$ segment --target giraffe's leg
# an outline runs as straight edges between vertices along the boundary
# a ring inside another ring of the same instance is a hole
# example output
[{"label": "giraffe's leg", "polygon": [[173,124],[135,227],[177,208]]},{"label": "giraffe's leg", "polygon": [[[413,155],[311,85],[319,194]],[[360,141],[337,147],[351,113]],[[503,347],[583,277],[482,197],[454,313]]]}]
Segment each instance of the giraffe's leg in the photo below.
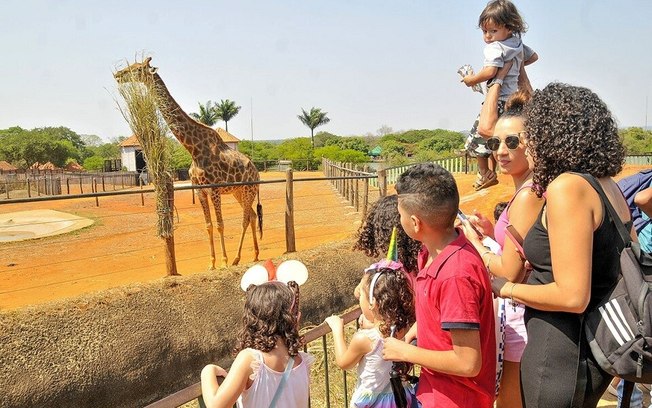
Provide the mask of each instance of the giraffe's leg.
[{"label": "giraffe's leg", "polygon": [[216,259],[215,254],[213,234],[213,227],[211,217],[210,209],[208,201],[208,194],[202,189],[197,190],[197,195],[203,211],[205,220],[206,230],[208,234],[208,238],[210,251],[210,258],[211,260],[208,269],[213,271],[215,268],[215,261]]},{"label": "giraffe's leg", "polygon": [[228,260],[225,246],[224,229],[224,224],[221,209],[221,199],[220,192],[216,189],[212,189],[211,196],[215,210],[216,214],[216,228],[218,232],[220,239],[220,243],[222,254],[221,266],[224,267],[228,265]]},{"label": "giraffe's leg", "polygon": [[251,229],[253,240],[254,251],[255,255],[254,258],[254,262],[258,261],[259,259],[259,249],[256,232],[257,220],[257,218],[254,210],[250,206],[250,221]]},{"label": "giraffe's leg", "polygon": [[242,248],[247,229],[251,224],[254,240],[255,261],[257,261],[259,252],[257,240],[255,233],[256,217],[254,216],[254,212],[252,208],[253,200],[250,196],[256,196],[247,191],[234,191],[234,196],[241,206],[243,210],[243,217],[241,234],[236,258],[234,260],[233,265],[237,265],[240,261]]}]

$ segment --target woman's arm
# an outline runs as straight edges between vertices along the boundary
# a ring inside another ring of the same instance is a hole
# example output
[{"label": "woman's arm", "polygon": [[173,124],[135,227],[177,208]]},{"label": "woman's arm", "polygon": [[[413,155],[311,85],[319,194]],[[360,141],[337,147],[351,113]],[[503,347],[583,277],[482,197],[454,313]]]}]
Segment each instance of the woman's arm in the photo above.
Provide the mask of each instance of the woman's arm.
[{"label": "woman's arm", "polygon": [[[240,395],[245,388],[249,377],[252,373],[251,364],[254,358],[248,350],[242,350],[235,359],[228,374],[225,370],[218,366],[211,364],[207,365],[201,372],[201,382],[202,396],[207,407],[212,408],[229,408],[233,406]],[[217,376],[224,376],[225,378],[222,384],[218,385]]]},{"label": "woman's arm", "polygon": [[554,282],[545,285],[507,284],[500,289],[500,296],[508,298],[512,298],[516,301],[539,310],[582,313],[590,301],[592,261],[593,233],[601,221],[601,203],[600,198],[590,185],[579,176],[567,174],[562,174],[549,185],[547,192],[546,216],[549,238]]},{"label": "woman's arm", "polygon": [[[510,223],[516,230],[521,237],[525,237],[528,232],[536,220],[544,202],[543,198],[538,198],[535,193],[528,189],[522,189],[512,202],[508,210]],[[522,282],[525,272],[524,261],[513,242],[509,239],[505,239],[502,252],[502,255],[486,254],[483,256],[483,260],[489,267],[491,273],[496,276],[504,277],[513,282]]]},{"label": "woman's arm", "polygon": [[341,369],[349,369],[354,367],[361,359],[364,355],[371,351],[371,340],[367,337],[359,333],[355,333],[351,340],[351,344],[347,347],[344,336],[343,323],[342,319],[338,316],[330,316],[325,321],[331,328],[333,334],[336,363]]},{"label": "woman's arm", "polygon": [[489,88],[485,97],[485,100],[482,106],[477,131],[484,139],[493,136],[494,128],[498,118],[498,101],[500,96],[501,82],[507,75],[513,64],[512,60],[505,62],[502,68],[495,70],[495,78],[502,80],[495,83]]}]

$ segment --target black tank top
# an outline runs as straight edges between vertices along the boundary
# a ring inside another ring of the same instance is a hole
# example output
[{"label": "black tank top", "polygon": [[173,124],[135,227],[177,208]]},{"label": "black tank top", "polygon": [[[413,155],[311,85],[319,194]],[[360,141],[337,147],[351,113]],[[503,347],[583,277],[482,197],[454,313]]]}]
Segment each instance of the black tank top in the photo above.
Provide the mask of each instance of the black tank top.
[{"label": "black tank top", "polygon": [[[591,297],[587,310],[591,309],[596,303],[606,295],[617,280],[619,269],[619,250],[621,239],[618,232],[604,203],[602,201],[603,217],[601,224],[593,233],[592,269]],[[523,248],[526,256],[533,268],[528,280],[527,284],[547,284],[554,281],[552,270],[548,231],[544,226],[542,220],[545,204],[536,221],[524,239]],[[631,230],[632,220],[624,224],[627,230]],[[568,245],[573,245],[573,237],[568,237]]]}]

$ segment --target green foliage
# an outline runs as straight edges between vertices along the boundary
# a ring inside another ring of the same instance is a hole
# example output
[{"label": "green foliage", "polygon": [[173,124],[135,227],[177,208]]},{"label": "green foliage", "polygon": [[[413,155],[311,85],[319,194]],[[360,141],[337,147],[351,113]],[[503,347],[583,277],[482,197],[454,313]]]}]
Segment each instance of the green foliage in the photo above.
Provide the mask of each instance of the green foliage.
[{"label": "green foliage", "polygon": [[355,163],[364,163],[370,161],[366,154],[356,150],[348,149],[342,149],[338,146],[335,145],[325,146],[326,147],[317,148],[314,153],[315,158],[320,158],[324,157],[330,160],[338,162]]},{"label": "green foliage", "polygon": [[623,140],[627,153],[631,155],[636,154],[652,153],[652,131],[637,127],[631,127],[622,130],[619,132]]},{"label": "green foliage", "polygon": [[274,160],[279,159],[277,148],[277,146],[269,142],[254,142],[243,140],[239,144],[238,149],[240,152],[246,155],[251,159],[255,161],[270,160]]},{"label": "green foliage", "polygon": [[170,152],[171,158],[171,168],[175,170],[184,169],[189,169],[192,162],[192,158],[190,154],[185,147],[184,147],[175,139],[168,139],[168,144]]},{"label": "green foliage", "polygon": [[214,105],[212,101],[208,100],[205,105],[198,103],[199,107],[199,113],[190,113],[190,116],[199,122],[212,127],[220,118],[216,110],[216,105]]},{"label": "green foliage", "polygon": [[93,156],[89,157],[83,161],[83,165],[84,169],[89,170],[102,170],[104,165],[104,158],[99,156]]},{"label": "green foliage", "polygon": [[305,136],[300,138],[290,139],[284,141],[276,147],[279,158],[291,160],[300,160],[313,159],[313,150],[311,147],[311,140]]},{"label": "green foliage", "polygon": [[370,147],[364,139],[360,137],[346,137],[341,139],[337,145],[343,150],[353,150],[364,153],[366,155],[370,149]]},{"label": "green foliage", "polygon": [[342,137],[328,132],[321,131],[314,135],[314,139],[315,147],[321,147],[336,144],[342,139]]},{"label": "green foliage", "polygon": [[330,120],[327,116],[327,112],[322,112],[320,108],[312,107],[309,112],[308,112],[302,108],[302,114],[297,116],[298,119],[311,130],[311,145],[314,149],[315,146],[314,135],[314,129],[319,126],[329,123]]},{"label": "green foliage", "polygon": [[217,117],[225,122],[225,130],[228,131],[228,122],[240,112],[241,106],[237,106],[235,102],[228,99],[224,100],[221,100],[220,103],[214,105],[214,110]]}]

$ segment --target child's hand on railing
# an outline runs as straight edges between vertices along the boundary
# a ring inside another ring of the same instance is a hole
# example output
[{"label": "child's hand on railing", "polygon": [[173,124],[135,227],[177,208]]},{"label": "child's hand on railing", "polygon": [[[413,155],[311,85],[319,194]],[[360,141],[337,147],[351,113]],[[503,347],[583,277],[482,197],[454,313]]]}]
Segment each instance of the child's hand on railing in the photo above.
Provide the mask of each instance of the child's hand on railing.
[{"label": "child's hand on railing", "polygon": [[331,329],[334,334],[341,333],[343,333],[343,329],[344,325],[343,320],[342,318],[336,315],[333,315],[326,318],[325,321]]}]

